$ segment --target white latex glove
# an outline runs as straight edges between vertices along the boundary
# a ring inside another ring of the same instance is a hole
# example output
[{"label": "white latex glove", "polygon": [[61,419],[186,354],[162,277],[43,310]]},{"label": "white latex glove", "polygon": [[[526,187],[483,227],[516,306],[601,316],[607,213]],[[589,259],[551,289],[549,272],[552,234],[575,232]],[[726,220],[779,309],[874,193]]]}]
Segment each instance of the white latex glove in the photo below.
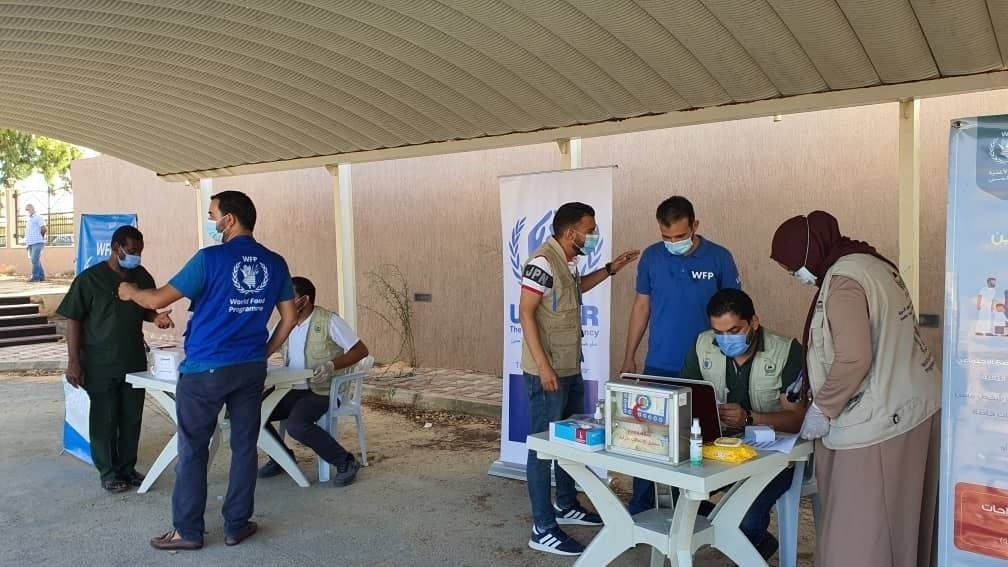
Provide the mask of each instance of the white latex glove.
[{"label": "white latex glove", "polygon": [[311,383],[318,384],[324,383],[332,374],[335,370],[335,366],[332,360],[329,360],[314,370],[313,377],[309,380]]},{"label": "white latex glove", "polygon": [[829,433],[830,427],[829,419],[822,412],[814,402],[808,407],[800,432],[800,436],[805,439],[810,440],[818,439],[824,437]]}]

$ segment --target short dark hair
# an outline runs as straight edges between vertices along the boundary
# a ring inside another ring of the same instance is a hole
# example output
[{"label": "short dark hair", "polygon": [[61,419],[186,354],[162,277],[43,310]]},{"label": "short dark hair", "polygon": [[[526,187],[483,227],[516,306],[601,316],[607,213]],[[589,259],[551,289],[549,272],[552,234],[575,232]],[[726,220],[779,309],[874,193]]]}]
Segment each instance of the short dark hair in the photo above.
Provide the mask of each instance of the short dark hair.
[{"label": "short dark hair", "polygon": [[672,196],[662,202],[658,207],[656,211],[656,218],[662,225],[667,227],[684,218],[692,225],[695,220],[695,212],[692,203],[684,197],[680,196]]},{"label": "short dark hair", "polygon": [[590,206],[586,204],[578,202],[570,202],[564,204],[557,209],[552,222],[553,236],[559,236],[566,230],[573,227],[586,216],[595,217],[595,210]]},{"label": "short dark hair", "polygon": [[227,190],[211,196],[211,200],[217,200],[221,215],[232,214],[240,224],[245,228],[253,231],[256,223],[257,215],[255,205],[247,195],[239,191]]},{"label": "short dark hair", "polygon": [[130,225],[124,225],[117,228],[113,233],[111,240],[111,244],[117,244],[121,247],[126,246],[129,240],[136,242],[143,242],[143,235],[138,229]]},{"label": "short dark hair", "polygon": [[315,305],[316,289],[313,283],[308,278],[300,276],[292,277],[292,284],[296,294],[300,296],[307,296],[311,304]]},{"label": "short dark hair", "polygon": [[752,300],[743,290],[727,288],[714,293],[707,305],[707,313],[709,317],[719,317],[728,313],[732,313],[746,321],[751,321],[755,314],[755,309]]}]

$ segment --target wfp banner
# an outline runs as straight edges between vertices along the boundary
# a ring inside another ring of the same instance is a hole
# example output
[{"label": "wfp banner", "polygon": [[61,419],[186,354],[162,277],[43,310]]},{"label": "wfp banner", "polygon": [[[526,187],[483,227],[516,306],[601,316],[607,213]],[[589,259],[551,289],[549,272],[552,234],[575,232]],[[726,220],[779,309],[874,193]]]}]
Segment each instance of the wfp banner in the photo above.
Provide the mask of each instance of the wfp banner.
[{"label": "wfp banner", "polygon": [[[527,454],[525,443],[530,428],[528,396],[521,367],[522,335],[518,311],[522,271],[531,254],[552,236],[552,220],[556,209],[564,203],[574,201],[586,203],[595,209],[600,242],[597,252],[579,258],[579,273],[586,274],[603,267],[612,257],[612,167],[594,168],[508,176],[499,178],[501,207],[503,264],[503,324],[504,328],[501,457],[490,470],[491,474],[523,479]],[[582,346],[584,359],[581,370],[585,381],[585,412],[590,414],[601,395],[610,369],[610,283],[608,279],[584,295],[581,318],[583,334]]]},{"label": "wfp banner", "polygon": [[[137,226],[137,214],[82,214],[80,218],[77,241],[78,245],[75,270],[77,274],[94,265],[107,259],[111,254],[111,240],[113,232],[119,227],[125,225]],[[63,451],[68,453],[89,464],[93,464],[91,455],[89,431],[89,415],[90,401],[86,392],[82,389],[73,387],[64,380],[65,404],[65,416],[63,428]]]},{"label": "wfp banner", "polygon": [[76,264],[76,274],[81,273],[86,269],[108,258],[111,254],[111,238],[114,231],[119,227],[125,225],[137,226],[137,214],[82,214],[80,218]]},{"label": "wfp banner", "polygon": [[1008,124],[1008,115],[953,120],[950,139],[949,184],[947,226],[941,477],[939,564],[947,566],[1003,566],[1008,558],[1008,309]]}]

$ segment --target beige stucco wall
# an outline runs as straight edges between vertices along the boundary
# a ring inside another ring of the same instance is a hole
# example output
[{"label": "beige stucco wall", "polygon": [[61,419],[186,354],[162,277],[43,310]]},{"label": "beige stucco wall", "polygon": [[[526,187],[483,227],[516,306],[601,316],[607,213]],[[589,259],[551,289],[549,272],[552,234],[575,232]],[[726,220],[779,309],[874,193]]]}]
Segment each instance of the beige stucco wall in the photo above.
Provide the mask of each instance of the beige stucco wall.
[{"label": "beige stucco wall", "polygon": [[[168,183],[158,179],[153,172],[111,157],[101,156],[73,162],[71,171],[75,195],[75,217],[78,222],[82,213],[137,213],[139,228],[144,235],[145,245],[143,263],[159,285],[167,281],[195,251],[197,242],[195,207],[196,197],[192,190],[179,183]],[[179,336],[184,327],[188,302],[182,301],[174,306],[172,315],[178,326],[174,336]]]},{"label": "beige stucco wall", "polygon": [[[684,194],[696,204],[703,234],[731,249],[765,324],[782,332],[797,335],[813,291],[798,284],[768,258],[774,228],[787,217],[820,208],[837,215],[845,234],[868,241],[894,260],[897,254],[897,104],[786,116],[779,123],[767,118],[584,140],[583,166],[618,164],[614,185],[615,249],[642,248],[658,239],[653,210],[667,195]],[[359,303],[366,307],[381,307],[381,298],[370,287],[367,274],[384,264],[394,264],[405,274],[412,292],[432,293],[433,302],[412,304],[420,365],[500,371],[502,288],[498,175],[559,169],[562,160],[554,144],[543,145],[356,165],[352,170]],[[331,177],[322,168],[214,180],[214,190],[235,189],[249,192],[259,208],[258,239],[287,258],[293,273],[312,277],[319,289],[319,303],[336,306],[335,237]],[[108,157],[75,162],[73,171],[78,212],[137,211],[148,243],[144,261],[160,283],[172,275],[196,248],[196,201],[191,189],[158,180],[152,173]],[[1004,113],[1008,107],[1008,91],[923,101],[921,114],[922,215],[921,312],[942,314],[948,124],[952,117]],[[613,288],[612,364],[620,363],[633,289],[633,269],[618,275]],[[362,308],[359,331],[382,361],[397,355],[399,342],[376,316]],[[924,331],[934,347],[940,347],[940,330]]]},{"label": "beige stucco wall", "polygon": [[[48,276],[65,275],[70,275],[74,272],[75,258],[75,248],[71,246],[48,246],[43,249],[42,260],[43,268]],[[10,248],[0,248],[0,270],[13,273],[27,278],[31,272],[31,266],[25,246],[14,246]]]}]

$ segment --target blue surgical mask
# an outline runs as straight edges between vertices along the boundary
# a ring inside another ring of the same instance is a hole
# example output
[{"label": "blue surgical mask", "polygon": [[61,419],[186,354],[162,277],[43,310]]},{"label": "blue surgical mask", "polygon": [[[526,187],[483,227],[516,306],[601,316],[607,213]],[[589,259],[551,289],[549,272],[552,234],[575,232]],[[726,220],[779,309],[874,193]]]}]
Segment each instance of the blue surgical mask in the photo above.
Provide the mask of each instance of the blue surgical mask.
[{"label": "blue surgical mask", "polygon": [[669,252],[674,255],[684,255],[693,247],[693,239],[691,237],[687,239],[675,242],[664,241],[664,245]]},{"label": "blue surgical mask", "polygon": [[205,230],[207,235],[214,241],[218,242],[222,242],[223,238],[223,233],[219,229],[217,225],[217,221],[207,219],[205,222]]},{"label": "blue surgical mask", "polygon": [[734,358],[742,355],[748,350],[750,345],[748,334],[718,334],[715,338],[720,349],[728,358]]},{"label": "blue surgical mask", "polygon": [[600,236],[597,234],[587,234],[584,245],[581,248],[582,255],[589,255],[597,251],[599,244],[600,240]]},{"label": "blue surgical mask", "polygon": [[140,266],[141,262],[141,255],[125,254],[124,257],[118,258],[119,265],[125,269],[134,269]]},{"label": "blue surgical mask", "polygon": [[576,251],[578,255],[585,256],[589,255],[597,251],[601,237],[596,233],[592,233],[585,235],[585,243],[579,246],[575,245]]}]

